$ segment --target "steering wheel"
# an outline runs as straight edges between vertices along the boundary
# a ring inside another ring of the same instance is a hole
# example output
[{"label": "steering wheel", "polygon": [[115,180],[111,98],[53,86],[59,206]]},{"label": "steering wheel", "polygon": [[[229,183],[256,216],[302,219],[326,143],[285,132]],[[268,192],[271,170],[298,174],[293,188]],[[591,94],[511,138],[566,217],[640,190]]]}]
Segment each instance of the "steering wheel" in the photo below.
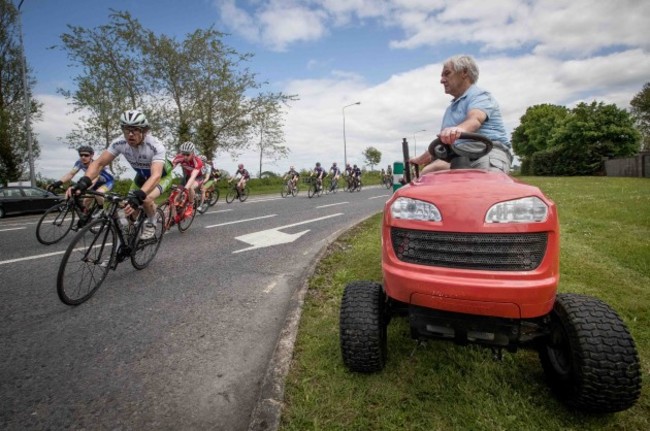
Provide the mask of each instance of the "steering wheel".
[{"label": "steering wheel", "polygon": [[443,160],[447,162],[452,162],[454,158],[462,157],[474,160],[484,156],[492,150],[493,144],[491,140],[485,136],[480,134],[467,132],[462,132],[458,139],[463,140],[470,140],[471,142],[457,144],[451,146],[445,144],[438,138],[431,142],[428,148],[429,153],[435,158]]}]

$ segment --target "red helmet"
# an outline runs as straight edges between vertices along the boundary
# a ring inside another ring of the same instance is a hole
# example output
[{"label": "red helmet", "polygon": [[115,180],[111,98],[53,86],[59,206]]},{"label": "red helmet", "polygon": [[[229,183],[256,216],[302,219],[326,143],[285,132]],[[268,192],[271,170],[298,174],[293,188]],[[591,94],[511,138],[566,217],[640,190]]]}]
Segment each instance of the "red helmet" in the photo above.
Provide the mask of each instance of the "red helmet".
[{"label": "red helmet", "polygon": [[244,166],[241,162],[238,166],[239,169],[243,169],[244,167]]}]

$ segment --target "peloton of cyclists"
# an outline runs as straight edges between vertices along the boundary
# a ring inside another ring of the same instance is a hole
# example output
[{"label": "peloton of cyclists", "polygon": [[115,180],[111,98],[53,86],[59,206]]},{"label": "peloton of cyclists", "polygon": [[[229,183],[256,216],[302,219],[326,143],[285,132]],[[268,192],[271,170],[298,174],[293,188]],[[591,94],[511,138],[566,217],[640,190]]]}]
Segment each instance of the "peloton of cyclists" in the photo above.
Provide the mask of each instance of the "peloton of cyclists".
[{"label": "peloton of cyclists", "polygon": [[171,187],[171,164],[165,159],[165,147],[157,138],[149,134],[150,126],[144,113],[137,109],[124,112],[120,118],[120,126],[124,135],[113,140],[108,148],[86,168],[85,176],[81,177],[74,188],[79,192],[83,192],[91,186],[95,178],[117,157],[122,154],[136,173],[130,188],[130,197],[124,213],[129,216],[142,204],[147,218],[140,238],[146,240],[154,238],[156,229],[156,205],[154,200]]},{"label": "peloton of cyclists", "polygon": [[299,180],[299,172],[295,169],[293,165],[291,165],[288,172],[284,175],[283,179],[291,178],[291,184],[292,190],[296,188],[298,180]]},{"label": "peloton of cyclists", "polygon": [[[78,148],[79,159],[74,164],[72,169],[57,181],[51,184],[47,188],[48,191],[53,191],[71,180],[80,170],[85,173],[93,160],[94,150],[91,146],[82,146]],[[114,184],[114,176],[105,168],[100,171],[99,175],[92,184],[90,188],[95,191],[105,193],[111,190]],[[89,206],[93,198],[85,198],[83,201],[84,210],[89,207]],[[95,196],[98,205],[103,206],[103,197]]]},{"label": "peloton of cyclists", "polygon": [[233,176],[229,181],[229,183],[231,182],[239,176],[237,184],[237,191],[239,195],[244,189],[248,180],[250,179],[250,175],[248,171],[243,167],[245,166],[241,163],[238,164],[238,169]]},{"label": "peloton of cyclists", "polygon": [[320,162],[317,162],[313,171],[311,172],[310,177],[316,176],[317,185],[317,189],[318,191],[322,190],[322,186],[324,178],[327,176],[327,172],[322,168]]}]

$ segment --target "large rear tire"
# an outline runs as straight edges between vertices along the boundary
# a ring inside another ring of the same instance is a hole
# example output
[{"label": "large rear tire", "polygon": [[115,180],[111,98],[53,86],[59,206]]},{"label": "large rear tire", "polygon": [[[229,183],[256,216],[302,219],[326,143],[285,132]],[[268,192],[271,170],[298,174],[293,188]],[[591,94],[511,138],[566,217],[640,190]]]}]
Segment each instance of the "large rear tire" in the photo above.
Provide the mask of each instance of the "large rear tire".
[{"label": "large rear tire", "polygon": [[558,294],[550,318],[550,333],[539,351],[540,360],[551,387],[560,399],[568,405],[579,410],[601,413],[622,411],[632,407],[639,398],[641,390],[641,378],[640,365],[635,343],[622,320],[612,308],[598,299],[582,295],[572,294]]},{"label": "large rear tire", "polygon": [[378,372],[385,367],[387,356],[387,329],[388,321],[386,302],[386,297],[381,284],[367,281],[358,281],[347,284],[343,296],[340,314],[340,344],[344,364],[351,371],[367,373]]},{"label": "large rear tire", "polygon": [[232,203],[237,196],[237,191],[234,189],[229,189],[226,196],[226,201],[228,204]]}]

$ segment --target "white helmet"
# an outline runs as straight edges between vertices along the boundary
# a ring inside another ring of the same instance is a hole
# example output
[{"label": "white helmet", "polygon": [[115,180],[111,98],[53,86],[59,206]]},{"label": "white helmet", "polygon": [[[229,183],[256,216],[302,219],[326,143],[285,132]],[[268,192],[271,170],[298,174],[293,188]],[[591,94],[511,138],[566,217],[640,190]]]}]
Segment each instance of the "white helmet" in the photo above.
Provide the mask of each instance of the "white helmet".
[{"label": "white helmet", "polygon": [[123,113],[120,118],[120,127],[129,127],[148,128],[149,124],[147,119],[145,115],[140,110],[136,109],[137,110],[130,110]]},{"label": "white helmet", "polygon": [[180,152],[187,153],[192,153],[192,155],[195,151],[195,146],[192,142],[188,141],[186,142],[184,142],[180,147]]}]

